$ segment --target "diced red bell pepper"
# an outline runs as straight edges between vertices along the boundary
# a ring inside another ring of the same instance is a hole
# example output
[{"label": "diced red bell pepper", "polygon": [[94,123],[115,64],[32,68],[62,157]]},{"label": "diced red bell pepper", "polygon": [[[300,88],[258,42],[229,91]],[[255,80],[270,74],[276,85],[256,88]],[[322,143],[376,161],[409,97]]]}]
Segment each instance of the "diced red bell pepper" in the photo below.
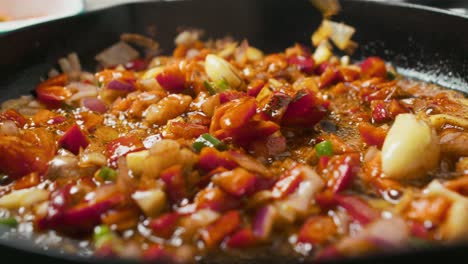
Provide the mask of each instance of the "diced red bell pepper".
[{"label": "diced red bell pepper", "polygon": [[304,89],[297,91],[292,101],[289,105],[282,119],[282,125],[293,127],[300,127],[311,128],[321,120],[325,115],[327,111],[326,107],[324,107],[322,100],[316,96],[313,92],[307,89]]},{"label": "diced red bell pepper", "polygon": [[304,176],[302,172],[299,168],[293,168],[281,176],[280,180],[277,181],[273,188],[272,192],[272,196],[277,199],[280,199],[285,197],[292,193],[299,187],[300,183],[304,180]]},{"label": "diced red bell pepper", "polygon": [[219,100],[221,104],[223,104],[233,100],[239,99],[244,97],[247,96],[244,92],[234,91],[227,91],[219,93]]},{"label": "diced red bell pepper", "polygon": [[318,245],[323,243],[331,239],[337,232],[337,228],[332,218],[328,216],[313,216],[308,218],[301,228],[298,235],[298,242],[303,243],[309,243],[314,245]]},{"label": "diced red bell pepper", "polygon": [[255,237],[251,228],[249,227],[245,227],[247,228],[243,228],[236,232],[230,237],[228,239],[226,243],[226,245],[230,248],[246,248],[254,246],[257,242],[257,238]]},{"label": "diced red bell pepper", "polygon": [[332,66],[328,66],[320,76],[318,87],[322,89],[334,84],[335,84],[341,80],[341,76],[340,72],[336,67]]},{"label": "diced red bell pepper", "polygon": [[182,122],[173,122],[169,123],[168,128],[169,132],[173,134],[176,138],[181,138],[190,139],[195,138],[203,134],[208,133],[209,130],[206,126],[198,124],[193,124]]},{"label": "diced red bell pepper", "polygon": [[73,124],[58,141],[59,146],[68,150],[74,154],[78,156],[80,149],[84,149],[89,145],[89,141],[87,137],[81,130],[77,124]]},{"label": "diced red bell pepper", "polygon": [[108,143],[106,147],[106,155],[108,159],[110,164],[115,165],[115,163],[119,157],[126,156],[128,153],[138,151],[144,149],[144,146],[141,140],[135,135],[131,134],[131,135],[122,136]]},{"label": "diced red bell pepper", "polygon": [[150,221],[149,226],[152,230],[154,234],[160,237],[165,238],[167,239],[171,237],[177,226],[180,216],[178,213],[167,213],[162,215],[157,218]]},{"label": "diced red bell pepper", "polygon": [[279,123],[283,117],[287,109],[289,104],[293,100],[290,96],[284,93],[276,92],[277,93],[272,93],[266,98],[260,102],[259,107],[260,111],[270,120]]},{"label": "diced red bell pepper", "polygon": [[308,56],[296,55],[292,55],[294,56],[290,56],[287,60],[289,65],[296,65],[300,71],[309,74],[313,73],[315,65],[315,63],[313,59],[310,55]]},{"label": "diced red bell pepper", "polygon": [[199,191],[195,198],[195,203],[198,209],[206,208],[214,210],[219,212],[223,212],[229,210],[238,208],[241,204],[240,200],[228,194],[217,187],[208,187],[200,191]]},{"label": "diced red bell pepper", "polygon": [[386,65],[385,66],[385,61],[378,57],[370,57],[368,58],[362,62],[361,67],[361,72],[363,76],[368,77],[378,77],[385,78],[387,74]]},{"label": "diced red bell pepper", "polygon": [[72,94],[69,90],[62,86],[38,86],[35,91],[38,99],[38,100],[45,105],[50,108],[55,108],[60,107],[65,100],[69,98]]},{"label": "diced red bell pepper", "polygon": [[165,183],[167,193],[170,199],[173,203],[177,203],[188,196],[188,192],[185,180],[183,173],[183,168],[181,164],[177,164],[162,171],[160,175],[161,180]]},{"label": "diced red bell pepper", "polygon": [[25,117],[15,110],[13,109],[9,109],[0,113],[0,122],[7,120],[13,121],[19,128],[21,128],[25,125],[27,121]]},{"label": "diced red bell pepper", "polygon": [[255,186],[256,179],[257,179],[256,175],[242,168],[238,167],[233,170],[223,172],[215,176],[212,181],[219,186],[226,192],[234,196],[239,197],[248,194],[252,192]]},{"label": "diced red bell pepper", "polygon": [[350,68],[343,68],[343,67],[339,69],[340,77],[343,81],[347,82],[351,82],[356,80],[359,79],[360,75],[360,72],[354,69]]},{"label": "diced red bell pepper", "polygon": [[263,80],[259,79],[254,79],[247,87],[247,95],[250,96],[256,97],[263,87],[264,87],[265,83]]},{"label": "diced red bell pepper", "polygon": [[217,220],[202,230],[201,231],[201,236],[207,247],[212,247],[218,244],[227,236],[232,233],[237,229],[240,224],[241,218],[240,220],[240,215],[238,211],[231,211],[227,212]]},{"label": "diced red bell pepper", "polygon": [[327,182],[328,187],[332,189],[335,194],[342,191],[349,187],[352,183],[358,172],[360,167],[360,158],[358,153],[351,153],[332,157],[328,163],[328,168],[327,166],[328,174],[328,184]]},{"label": "diced red bell pepper", "polygon": [[231,102],[233,103],[231,107],[227,110],[219,120],[221,128],[226,129],[234,129],[239,128],[245,125],[253,116],[256,112],[256,100],[252,97],[244,97],[246,98],[237,99]]},{"label": "diced red bell pepper", "polygon": [[161,86],[166,90],[169,92],[174,93],[178,93],[182,92],[185,88],[186,80],[185,74],[180,70],[177,64],[167,66],[163,71],[156,76],[156,79]]},{"label": "diced red bell pepper", "polygon": [[231,157],[227,152],[221,152],[214,148],[210,147],[206,147],[201,150],[199,157],[198,167],[203,170],[208,172],[218,167],[223,167],[227,169],[234,169],[238,165]]},{"label": "diced red bell pepper", "polygon": [[48,79],[40,83],[36,88],[36,89],[39,88],[53,86],[65,86],[68,82],[68,75],[64,73]]},{"label": "diced red bell pepper", "polygon": [[365,122],[361,122],[358,126],[358,129],[362,139],[366,144],[371,145],[377,146],[380,150],[382,147],[387,134],[386,130],[380,127],[375,127],[370,124]]},{"label": "diced red bell pepper", "polygon": [[373,121],[379,123],[385,122],[389,120],[390,118],[390,114],[387,109],[387,106],[384,101],[376,100],[371,102],[372,116]]}]

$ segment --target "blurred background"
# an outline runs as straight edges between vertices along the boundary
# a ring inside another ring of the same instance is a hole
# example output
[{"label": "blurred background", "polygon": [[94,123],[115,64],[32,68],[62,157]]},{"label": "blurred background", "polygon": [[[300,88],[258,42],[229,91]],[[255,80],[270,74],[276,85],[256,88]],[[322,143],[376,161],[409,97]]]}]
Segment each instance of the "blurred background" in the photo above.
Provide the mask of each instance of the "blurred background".
[{"label": "blurred background", "polygon": [[[33,24],[90,11],[96,10],[116,5],[134,2],[151,1],[151,0],[0,0],[0,33],[4,33],[12,30]],[[441,8],[462,14],[468,15],[468,0],[372,0],[375,1],[398,2],[405,2]],[[152,0],[154,1],[184,1],[182,0]],[[366,2],[371,0],[362,0]]]}]

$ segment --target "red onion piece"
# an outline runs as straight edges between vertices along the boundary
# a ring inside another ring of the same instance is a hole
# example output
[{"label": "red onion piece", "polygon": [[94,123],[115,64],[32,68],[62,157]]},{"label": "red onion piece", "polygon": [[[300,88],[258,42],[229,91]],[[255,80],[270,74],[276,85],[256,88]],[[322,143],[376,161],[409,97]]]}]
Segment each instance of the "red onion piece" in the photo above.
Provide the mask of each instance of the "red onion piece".
[{"label": "red onion piece", "polygon": [[124,81],[115,79],[111,81],[108,84],[107,88],[111,90],[119,91],[124,92],[132,92],[136,90],[136,88],[133,82],[129,80],[128,81]]},{"label": "red onion piece", "polygon": [[380,213],[378,210],[371,207],[363,200],[357,197],[352,196],[348,195],[340,195],[336,194],[334,197],[335,202],[340,206],[344,208],[350,216],[361,224],[365,225],[379,218],[380,217]]},{"label": "red onion piece", "polygon": [[156,76],[156,79],[161,86],[166,90],[173,93],[178,93],[182,92],[185,88],[185,84],[186,82],[185,78],[185,74],[179,69],[177,65],[172,65],[167,67],[164,70]]},{"label": "red onion piece", "polygon": [[263,240],[268,238],[270,235],[276,216],[276,209],[272,205],[268,205],[263,207],[258,210],[253,221],[253,232],[256,237]]},{"label": "red onion piece", "polygon": [[89,141],[88,139],[81,130],[77,124],[74,124],[73,126],[66,131],[64,135],[60,138],[58,142],[60,146],[68,150],[74,154],[77,155],[79,154],[80,148],[84,149],[89,145]]},{"label": "red onion piece", "polygon": [[232,159],[231,155],[228,155],[227,152],[221,152],[211,147],[204,147],[201,151],[199,158],[198,167],[203,170],[207,172],[212,170],[218,167],[223,167],[227,169],[233,169],[237,167],[237,163]]},{"label": "red onion piece", "polygon": [[100,99],[96,98],[84,98],[82,102],[84,107],[85,107],[91,110],[92,111],[103,114],[104,113],[107,111],[107,107],[106,106]]},{"label": "red onion piece", "polygon": [[299,127],[310,128],[314,126],[326,115],[327,109],[323,105],[320,99],[311,91],[306,89],[302,89],[297,92],[292,101],[289,105],[282,119],[282,124],[286,126],[293,127]]}]

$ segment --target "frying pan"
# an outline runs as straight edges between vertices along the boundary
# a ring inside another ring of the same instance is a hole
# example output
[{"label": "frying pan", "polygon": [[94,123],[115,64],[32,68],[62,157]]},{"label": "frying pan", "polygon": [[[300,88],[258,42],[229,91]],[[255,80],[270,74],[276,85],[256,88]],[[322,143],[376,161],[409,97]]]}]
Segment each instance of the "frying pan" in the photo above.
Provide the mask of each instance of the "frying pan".
[{"label": "frying pan", "polygon": [[[321,16],[310,4],[308,0],[199,0],[183,1],[163,1],[129,4],[36,25],[0,36],[0,102],[29,92],[56,62],[58,58],[74,51],[78,53],[85,68],[93,72],[95,66],[94,55],[117,41],[121,33],[128,32],[147,34],[153,33],[167,54],[173,49],[173,40],[177,33],[176,29],[181,26],[203,28],[209,37],[218,38],[230,35],[237,39],[247,38],[251,44],[268,52],[280,51],[296,42],[310,44],[310,36],[321,21]],[[454,14],[441,10],[411,4],[348,0],[342,2],[343,10],[334,20],[343,21],[358,28],[354,39],[361,45],[352,58],[359,59],[366,56],[377,55],[394,64],[400,73],[467,93],[468,89],[468,17]],[[30,260],[51,263],[105,263],[105,261],[83,256],[88,253],[84,251],[77,255],[65,254],[63,248],[50,246],[36,246],[33,241],[44,238],[37,234],[23,235],[0,229],[0,258],[21,263]],[[382,255],[360,257],[340,261],[336,263],[376,263],[453,262],[465,263],[468,258],[468,244],[455,244],[408,251],[388,252]],[[203,263],[298,263],[293,257],[283,256],[274,251],[266,251],[247,258],[228,258],[216,254],[206,259]],[[65,239],[60,245],[71,242]]]}]

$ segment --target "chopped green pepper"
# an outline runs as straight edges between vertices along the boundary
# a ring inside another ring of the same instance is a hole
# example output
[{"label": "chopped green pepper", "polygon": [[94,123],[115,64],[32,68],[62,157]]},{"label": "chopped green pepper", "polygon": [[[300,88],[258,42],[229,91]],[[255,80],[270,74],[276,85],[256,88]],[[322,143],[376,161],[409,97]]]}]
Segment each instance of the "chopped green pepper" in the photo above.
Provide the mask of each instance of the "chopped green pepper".
[{"label": "chopped green pepper", "polygon": [[226,149],[226,145],[218,139],[210,134],[206,133],[198,137],[193,144],[193,148],[198,152],[199,152],[205,147],[213,147],[219,150],[224,150]]},{"label": "chopped green pepper", "polygon": [[11,227],[16,227],[18,224],[17,220],[13,217],[8,217],[10,218],[1,218],[0,221],[0,225],[3,225]]},{"label": "chopped green pepper", "polygon": [[113,239],[113,234],[109,227],[105,225],[99,225],[101,226],[96,226],[94,229],[93,240],[96,248],[98,248],[100,247],[107,242]]},{"label": "chopped green pepper", "polygon": [[317,155],[319,158],[323,156],[330,156],[334,153],[333,152],[331,141],[327,140],[325,140],[315,145],[315,148]]},{"label": "chopped green pepper", "polygon": [[115,181],[117,176],[117,172],[114,170],[106,166],[103,166],[100,170],[97,176],[106,181]]}]

